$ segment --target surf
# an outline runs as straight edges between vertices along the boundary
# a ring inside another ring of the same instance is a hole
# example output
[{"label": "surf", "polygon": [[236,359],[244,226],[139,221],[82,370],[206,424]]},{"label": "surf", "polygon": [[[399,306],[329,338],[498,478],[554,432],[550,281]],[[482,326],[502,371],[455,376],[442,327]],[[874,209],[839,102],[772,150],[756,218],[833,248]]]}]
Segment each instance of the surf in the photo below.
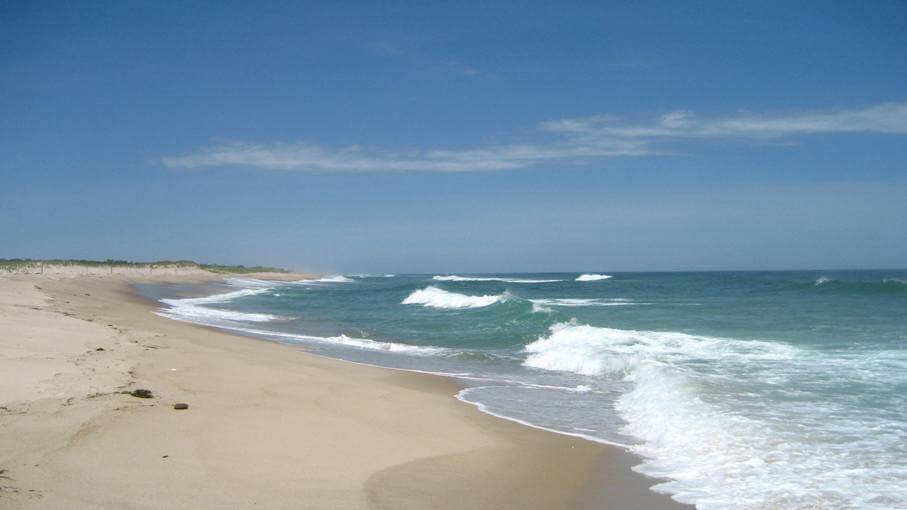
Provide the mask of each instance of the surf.
[{"label": "surf", "polygon": [[436,281],[461,282],[484,282],[495,281],[507,283],[523,283],[527,284],[540,283],[554,283],[564,281],[559,279],[537,279],[519,278],[497,277],[480,277],[449,275],[436,275],[431,278]]},{"label": "surf", "polygon": [[604,274],[584,273],[576,277],[575,281],[580,282],[586,282],[599,281],[609,279],[613,277],[610,275]]},{"label": "surf", "polygon": [[507,298],[506,294],[473,296],[446,291],[437,287],[429,286],[428,287],[414,291],[403,300],[400,304],[415,304],[430,308],[449,309],[481,308],[489,306],[503,301]]},{"label": "surf", "polygon": [[257,286],[257,288],[240,290],[203,297],[178,299],[161,299],[160,301],[169,307],[158,312],[160,315],[175,319],[191,321],[206,321],[219,320],[249,322],[268,322],[278,320],[280,316],[270,314],[245,312],[211,308],[205,305],[226,303],[244,297],[257,295],[269,292],[272,288]]}]

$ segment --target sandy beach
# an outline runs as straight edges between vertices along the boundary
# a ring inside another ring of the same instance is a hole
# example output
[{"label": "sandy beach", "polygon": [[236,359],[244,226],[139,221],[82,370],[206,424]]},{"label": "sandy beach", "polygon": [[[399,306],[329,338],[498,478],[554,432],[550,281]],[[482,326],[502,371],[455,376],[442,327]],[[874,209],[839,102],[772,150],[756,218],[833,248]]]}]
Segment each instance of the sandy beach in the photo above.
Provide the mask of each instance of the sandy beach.
[{"label": "sandy beach", "polygon": [[[145,281],[197,282],[224,278],[201,270],[109,273],[73,269],[54,273],[0,276],[0,508],[374,508],[378,509],[433,508],[577,508],[652,509],[685,507],[647,489],[656,482],[630,471],[637,459],[619,449],[527,427],[489,416],[451,397],[459,390],[455,381],[440,377],[353,364],[312,355],[297,347],[243,337],[158,317],[152,304],[136,296],[129,285]],[[125,393],[140,388],[154,392],[148,400]],[[174,403],[188,403],[188,410],[174,410]]]}]

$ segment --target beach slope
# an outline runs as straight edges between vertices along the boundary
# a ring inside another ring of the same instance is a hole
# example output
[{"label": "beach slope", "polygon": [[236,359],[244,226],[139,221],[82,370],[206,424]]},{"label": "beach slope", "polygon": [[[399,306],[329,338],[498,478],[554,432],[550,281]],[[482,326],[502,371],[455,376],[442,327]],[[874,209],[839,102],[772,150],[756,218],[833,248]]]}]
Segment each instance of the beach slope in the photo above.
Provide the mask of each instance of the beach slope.
[{"label": "beach slope", "polygon": [[[219,277],[200,273],[80,275],[71,271],[67,274],[0,276],[0,508],[388,508],[631,508],[650,509],[682,507],[647,488],[655,482],[630,471],[635,458],[617,449],[522,426],[488,416],[452,398],[459,388],[447,378],[358,365],[314,356],[295,347],[233,335],[158,317],[153,306],[134,295],[129,284],[139,281],[197,281]],[[155,397],[141,399],[127,393],[136,389],[149,389]],[[175,403],[188,403],[187,410],[174,410]]]}]

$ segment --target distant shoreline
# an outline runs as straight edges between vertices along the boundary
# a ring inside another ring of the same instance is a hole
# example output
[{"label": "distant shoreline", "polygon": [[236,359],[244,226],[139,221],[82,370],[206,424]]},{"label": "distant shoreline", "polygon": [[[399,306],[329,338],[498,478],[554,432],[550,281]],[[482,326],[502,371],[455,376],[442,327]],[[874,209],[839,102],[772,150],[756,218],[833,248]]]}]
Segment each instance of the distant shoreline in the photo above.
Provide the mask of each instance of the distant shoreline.
[{"label": "distant shoreline", "polygon": [[266,266],[255,266],[212,264],[199,263],[191,260],[167,260],[144,262],[111,259],[103,260],[73,259],[33,259],[23,258],[6,259],[0,258],[0,274],[101,274],[106,270],[107,274],[120,273],[141,273],[167,272],[171,274],[189,274],[200,271],[207,273],[225,275],[267,275],[278,280],[281,275],[293,275],[314,276],[310,273],[295,273],[286,269]]}]

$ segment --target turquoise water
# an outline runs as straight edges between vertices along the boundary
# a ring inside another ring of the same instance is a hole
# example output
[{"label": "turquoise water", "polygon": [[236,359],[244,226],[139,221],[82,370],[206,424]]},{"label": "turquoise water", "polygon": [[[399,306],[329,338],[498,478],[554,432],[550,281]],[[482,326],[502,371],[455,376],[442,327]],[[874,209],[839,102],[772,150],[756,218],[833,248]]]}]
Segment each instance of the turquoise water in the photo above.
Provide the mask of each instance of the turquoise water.
[{"label": "turquoise water", "polygon": [[162,301],[162,315],[299,345],[332,358],[455,375],[466,387],[457,397],[493,414],[536,426],[624,447],[643,456],[638,471],[669,480],[655,489],[702,508],[907,508],[907,271],[754,272],[458,275],[363,275],[284,283],[236,278],[221,286],[206,287],[207,298],[180,297],[197,289],[166,285],[142,286],[140,291]]}]

